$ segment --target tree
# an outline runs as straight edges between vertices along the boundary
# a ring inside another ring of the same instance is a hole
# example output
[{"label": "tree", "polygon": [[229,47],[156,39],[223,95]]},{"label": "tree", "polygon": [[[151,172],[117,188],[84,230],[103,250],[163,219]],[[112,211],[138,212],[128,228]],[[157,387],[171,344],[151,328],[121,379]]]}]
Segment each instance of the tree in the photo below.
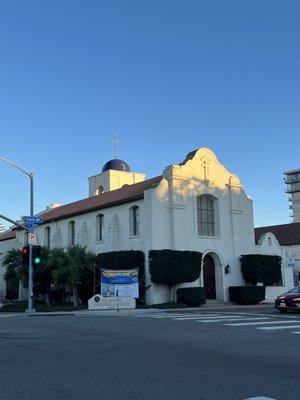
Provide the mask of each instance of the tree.
[{"label": "tree", "polygon": [[2,267],[6,267],[6,271],[4,275],[7,285],[7,287],[17,287],[20,281],[24,287],[28,287],[28,269],[23,266],[22,255],[19,250],[15,249],[10,249],[2,260]]},{"label": "tree", "polygon": [[61,248],[56,248],[52,249],[49,255],[49,267],[51,270],[54,283],[55,283],[62,286],[63,290],[62,291],[62,300],[64,304],[65,302],[66,287],[67,277],[67,257],[65,251]]},{"label": "tree", "polygon": [[50,250],[46,247],[41,247],[41,262],[33,267],[33,272],[34,294],[37,295],[46,295],[46,300],[48,306],[51,302],[51,283],[53,283],[52,269],[49,263]]},{"label": "tree", "polygon": [[65,252],[62,250],[57,249],[55,256],[57,260],[57,268],[53,272],[55,282],[64,284],[66,288],[68,288],[72,291],[74,307],[77,307],[79,304],[79,295],[78,290],[79,286],[85,278],[87,274],[93,271],[94,264],[95,260],[95,256],[91,253],[86,251],[86,247],[83,247],[79,245],[75,245],[67,248]]}]

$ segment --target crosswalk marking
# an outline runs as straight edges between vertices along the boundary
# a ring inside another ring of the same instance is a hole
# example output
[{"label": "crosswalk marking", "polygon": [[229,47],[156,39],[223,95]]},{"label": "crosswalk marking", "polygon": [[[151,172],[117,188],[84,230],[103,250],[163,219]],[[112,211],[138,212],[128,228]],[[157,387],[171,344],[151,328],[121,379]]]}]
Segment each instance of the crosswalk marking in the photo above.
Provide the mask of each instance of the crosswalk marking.
[{"label": "crosswalk marking", "polygon": [[178,317],[172,318],[175,320],[186,320],[201,319],[214,320],[223,319],[236,318],[240,318],[240,316],[233,315],[229,315],[227,316],[211,316],[205,317],[207,316],[202,316],[184,317]]},{"label": "crosswalk marking", "polygon": [[292,324],[290,323],[296,324],[300,322],[296,321],[265,321],[263,322],[258,322],[236,323],[226,324],[224,325],[233,326],[242,326],[255,325],[259,325],[276,324]]},{"label": "crosswalk marking", "polygon": [[152,318],[161,319],[168,318],[166,319],[183,318],[193,318],[197,317],[198,318],[203,316],[204,315],[210,317],[214,317],[218,314],[196,314],[192,316],[185,314],[178,314],[168,315],[164,314],[166,315],[155,315],[150,317]]},{"label": "crosswalk marking", "polygon": [[257,397],[255,397],[244,399],[247,400],[275,400],[277,399],[261,396]]},{"label": "crosswalk marking", "polygon": [[285,316],[267,313],[256,313],[244,312],[246,313],[238,312],[234,313],[228,311],[224,312],[212,312],[192,313],[186,312],[170,313],[148,314],[134,315],[137,317],[173,320],[175,321],[190,322],[188,321],[205,324],[214,323],[219,323],[225,326],[236,327],[250,327],[264,331],[273,331],[284,329],[294,329],[294,331],[289,333],[300,334],[300,317],[293,315]]},{"label": "crosswalk marking", "polygon": [[[268,319],[269,320],[271,319],[268,317],[263,317],[243,318],[237,317],[239,318],[231,319],[232,318],[228,319],[208,320],[198,320],[194,322],[212,323],[220,322],[237,321],[243,321],[264,320]],[[228,323],[227,325],[229,325]]]},{"label": "crosswalk marking", "polygon": [[255,329],[258,329],[267,331],[271,330],[275,330],[288,329],[300,328],[300,325],[292,325],[288,326],[284,326],[268,327],[260,327]]}]

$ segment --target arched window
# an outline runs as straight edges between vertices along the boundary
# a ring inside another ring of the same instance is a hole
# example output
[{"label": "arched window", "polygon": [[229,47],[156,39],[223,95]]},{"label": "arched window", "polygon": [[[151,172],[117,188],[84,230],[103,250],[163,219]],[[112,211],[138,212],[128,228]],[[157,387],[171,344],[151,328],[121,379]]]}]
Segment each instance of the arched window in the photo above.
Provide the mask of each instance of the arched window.
[{"label": "arched window", "polygon": [[48,248],[50,248],[50,241],[51,229],[50,227],[46,227],[44,231],[44,245]]},{"label": "arched window", "polygon": [[102,214],[98,214],[96,218],[96,240],[99,241],[103,241],[104,239],[104,215]]},{"label": "arched window", "polygon": [[139,208],[138,206],[134,206],[130,208],[130,235],[133,236],[138,236],[139,234],[140,229],[139,228]]},{"label": "arched window", "polygon": [[103,193],[104,191],[104,189],[102,185],[101,185],[99,186],[98,186],[95,192],[95,195],[99,195]]},{"label": "arched window", "polygon": [[69,245],[72,246],[75,244],[75,221],[70,221],[68,225],[68,233]]},{"label": "arched window", "polygon": [[205,236],[215,236],[215,200],[213,196],[207,195],[202,195],[197,197],[197,217],[198,231],[198,235]]},{"label": "arched window", "polygon": [[268,245],[271,246],[272,246],[272,241],[271,237],[268,237]]}]

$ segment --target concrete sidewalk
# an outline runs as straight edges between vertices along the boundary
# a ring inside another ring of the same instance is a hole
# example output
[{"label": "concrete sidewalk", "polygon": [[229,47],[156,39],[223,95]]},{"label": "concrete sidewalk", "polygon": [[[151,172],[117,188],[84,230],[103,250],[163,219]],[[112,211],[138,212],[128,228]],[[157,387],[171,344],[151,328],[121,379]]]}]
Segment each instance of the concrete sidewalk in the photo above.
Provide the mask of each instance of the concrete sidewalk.
[{"label": "concrete sidewalk", "polygon": [[274,305],[270,303],[265,304],[247,305],[240,305],[229,303],[211,303],[198,307],[176,308],[171,309],[169,308],[164,309],[152,308],[146,308],[122,310],[84,310],[68,312],[38,313],[32,314],[35,316],[60,316],[64,315],[85,316],[120,316],[143,315],[147,314],[168,313],[172,313],[176,314],[183,313],[192,313],[207,312],[216,311],[214,312],[223,311],[235,312],[248,311],[261,311],[273,309]]},{"label": "concrete sidewalk", "polygon": [[123,310],[94,310],[66,311],[44,312],[36,312],[31,314],[21,313],[0,313],[0,318],[9,317],[32,316],[37,317],[46,316],[50,317],[69,316],[122,316],[138,315],[164,313],[187,313],[212,312],[210,311],[219,312],[223,312],[230,311],[228,312],[255,311],[261,311],[273,309],[275,304],[271,303],[267,303],[251,305],[239,305],[231,303],[225,303],[213,301],[208,301],[208,303],[200,307],[174,308],[173,309],[167,308],[163,309],[159,308],[143,308]]}]

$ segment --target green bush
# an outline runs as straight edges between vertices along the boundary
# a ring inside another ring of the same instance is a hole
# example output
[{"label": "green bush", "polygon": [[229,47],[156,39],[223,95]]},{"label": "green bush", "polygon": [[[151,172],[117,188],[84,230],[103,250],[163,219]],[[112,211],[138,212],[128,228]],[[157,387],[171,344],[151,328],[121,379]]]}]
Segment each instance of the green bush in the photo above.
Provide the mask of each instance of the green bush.
[{"label": "green bush", "polygon": [[160,284],[168,284],[170,285],[187,282],[192,282],[199,278],[201,270],[202,253],[194,251],[182,251],[165,249],[163,250],[153,250],[149,251],[149,268],[152,282]]},{"label": "green bush", "polygon": [[266,286],[270,286],[282,283],[281,266],[281,261],[282,261],[280,256],[272,256],[261,254],[246,254],[241,256],[241,268],[244,280],[252,285],[256,285],[258,282],[262,282]]},{"label": "green bush", "polygon": [[100,269],[126,270],[131,269],[138,268],[139,280],[139,301],[145,304],[145,271],[144,273],[145,256],[142,251],[134,250],[129,250],[125,251],[118,251],[102,253],[98,253],[96,260],[96,265],[99,267],[97,273],[97,279],[100,283]]},{"label": "green bush", "polygon": [[240,260],[241,262],[241,269],[243,277],[246,283],[254,285],[261,281],[265,286],[269,286],[283,283],[282,282],[282,278],[281,265],[282,260],[280,256],[270,255],[250,254],[242,255]]},{"label": "green bush", "polygon": [[195,306],[199,306],[206,303],[206,301],[205,288],[201,287],[191,287],[187,288],[181,288],[177,289],[177,302],[180,303],[193,307]]},{"label": "green bush", "polygon": [[265,298],[265,287],[263,286],[233,286],[229,287],[229,295],[230,301],[239,304],[256,304],[264,300]]}]

